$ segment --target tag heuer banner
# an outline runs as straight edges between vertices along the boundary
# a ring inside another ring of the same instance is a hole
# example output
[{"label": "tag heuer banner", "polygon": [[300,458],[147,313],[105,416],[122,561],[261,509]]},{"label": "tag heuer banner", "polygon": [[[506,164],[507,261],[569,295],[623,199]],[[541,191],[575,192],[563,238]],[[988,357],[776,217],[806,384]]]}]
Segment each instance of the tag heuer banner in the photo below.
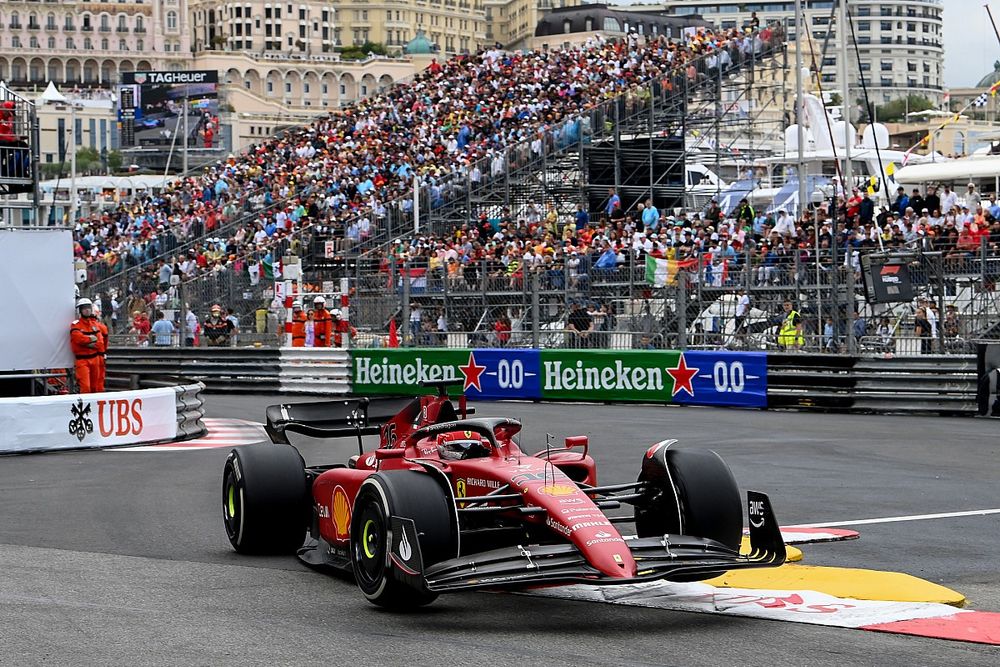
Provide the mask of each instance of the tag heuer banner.
[{"label": "tag heuer banner", "polygon": [[[766,354],[708,351],[658,351],[450,349],[375,349],[371,350],[352,350],[353,393],[357,395],[419,395],[427,392],[419,384],[424,381],[462,379],[461,391],[470,399],[505,399],[680,403],[723,406],[766,407]],[[454,394],[461,393],[456,386]]]}]

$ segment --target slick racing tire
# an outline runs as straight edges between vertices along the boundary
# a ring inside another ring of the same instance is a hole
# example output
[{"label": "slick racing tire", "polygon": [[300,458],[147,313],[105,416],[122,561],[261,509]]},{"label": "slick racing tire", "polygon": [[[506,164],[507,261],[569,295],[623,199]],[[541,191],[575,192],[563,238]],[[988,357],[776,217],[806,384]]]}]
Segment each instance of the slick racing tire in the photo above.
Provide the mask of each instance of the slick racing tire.
[{"label": "slick racing tire", "polygon": [[[391,609],[402,610],[426,605],[436,599],[437,594],[426,589],[420,569],[458,555],[458,530],[454,502],[437,479],[428,473],[410,470],[378,472],[365,479],[357,494],[352,514],[350,556],[357,585],[368,600],[374,604]],[[392,529],[393,516],[412,520],[418,536],[419,552],[400,543],[401,535],[394,535]]]},{"label": "slick racing tire", "polygon": [[635,524],[639,538],[676,534],[712,539],[734,550],[739,550],[743,531],[742,504],[738,486],[728,466],[716,452],[708,450],[677,449],[661,446],[644,458],[638,481],[647,482],[646,497],[635,505]]},{"label": "slick racing tire", "polygon": [[302,457],[293,446],[261,443],[232,449],[224,467],[222,491],[223,519],[228,538],[237,552],[247,554],[294,554],[304,541],[311,506],[309,489]]}]

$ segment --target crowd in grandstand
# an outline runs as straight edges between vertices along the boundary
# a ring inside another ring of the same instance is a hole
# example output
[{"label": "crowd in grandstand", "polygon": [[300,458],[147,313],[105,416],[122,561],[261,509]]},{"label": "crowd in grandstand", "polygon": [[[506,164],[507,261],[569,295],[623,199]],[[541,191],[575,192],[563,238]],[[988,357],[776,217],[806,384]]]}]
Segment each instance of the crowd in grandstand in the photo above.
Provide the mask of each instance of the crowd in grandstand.
[{"label": "crowd in grandstand", "polygon": [[[251,147],[245,154],[207,168],[200,175],[179,179],[161,195],[139,197],[105,213],[78,221],[76,254],[90,263],[94,279],[134,266],[147,266],[156,273],[175,248],[216,230],[225,231],[212,247],[195,248],[198,272],[232,262],[234,257],[265,252],[273,239],[284,237],[303,225],[319,225],[323,234],[353,242],[363,241],[378,230],[387,203],[406,194],[416,173],[435,198],[444,198],[455,175],[474,181],[504,172],[504,149],[514,144],[534,140],[556,124],[621,92],[637,89],[650,80],[670,81],[672,76],[704,77],[706,69],[729,67],[742,54],[758,51],[770,36],[767,29],[757,32],[699,30],[681,40],[635,36],[616,42],[593,39],[582,47],[516,53],[494,50],[433,64],[411,82],[372,96],[309,125]],[[713,53],[725,54],[705,60],[701,68],[684,68],[697,57]],[[199,257],[219,252],[208,264]]]}]

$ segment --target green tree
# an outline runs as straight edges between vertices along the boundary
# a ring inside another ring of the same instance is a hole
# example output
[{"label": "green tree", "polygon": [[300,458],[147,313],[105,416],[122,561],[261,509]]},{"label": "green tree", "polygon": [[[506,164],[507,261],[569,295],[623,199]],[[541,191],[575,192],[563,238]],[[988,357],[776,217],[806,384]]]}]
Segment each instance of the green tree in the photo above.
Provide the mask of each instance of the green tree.
[{"label": "green tree", "polygon": [[907,97],[893,100],[876,108],[877,121],[882,122],[898,122],[903,120],[907,112],[912,113],[931,109],[935,107],[934,103],[925,97],[917,95],[910,95]]},{"label": "green tree", "polygon": [[82,147],[77,149],[76,158],[76,168],[78,173],[87,173],[99,168],[101,163],[99,152],[94,148],[86,147]]},{"label": "green tree", "polygon": [[123,157],[120,151],[114,150],[109,152],[107,157],[109,170],[114,173],[121,169],[123,162]]}]

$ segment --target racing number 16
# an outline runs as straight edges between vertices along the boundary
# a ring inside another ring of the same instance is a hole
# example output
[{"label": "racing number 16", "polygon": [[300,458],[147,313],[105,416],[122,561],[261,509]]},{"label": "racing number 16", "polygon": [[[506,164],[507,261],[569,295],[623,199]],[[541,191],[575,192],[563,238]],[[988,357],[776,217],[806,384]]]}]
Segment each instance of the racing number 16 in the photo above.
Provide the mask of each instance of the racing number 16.
[{"label": "racing number 16", "polygon": [[733,393],[740,393],[744,390],[745,382],[745,372],[742,362],[736,361],[729,363],[720,360],[715,363],[713,370],[713,375],[716,391],[720,393],[732,392]]}]

